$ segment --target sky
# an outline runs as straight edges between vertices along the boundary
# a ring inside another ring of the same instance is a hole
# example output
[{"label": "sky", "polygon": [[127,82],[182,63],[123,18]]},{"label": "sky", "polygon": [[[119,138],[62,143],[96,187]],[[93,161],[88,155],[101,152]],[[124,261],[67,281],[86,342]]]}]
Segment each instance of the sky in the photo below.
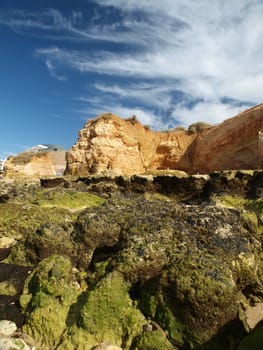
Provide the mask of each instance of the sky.
[{"label": "sky", "polygon": [[104,112],[111,112],[125,118],[135,115],[144,124],[160,130],[189,125],[199,121],[217,124],[252,106],[263,102],[263,0],[67,0],[0,0],[0,7],[0,159],[21,152],[29,147],[39,144],[58,144],[68,149],[76,142],[79,131],[87,121]]}]

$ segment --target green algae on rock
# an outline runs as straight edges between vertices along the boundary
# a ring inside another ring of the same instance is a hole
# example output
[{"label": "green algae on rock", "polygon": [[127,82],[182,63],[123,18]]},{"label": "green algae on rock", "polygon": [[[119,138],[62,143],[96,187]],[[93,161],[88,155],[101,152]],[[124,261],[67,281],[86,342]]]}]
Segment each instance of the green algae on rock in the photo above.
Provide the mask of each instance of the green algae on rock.
[{"label": "green algae on rock", "polygon": [[34,204],[35,203],[42,207],[51,207],[62,208],[74,211],[79,211],[84,209],[88,207],[92,207],[101,205],[105,200],[94,194],[86,192],[82,192],[71,190],[65,190],[65,189],[58,191],[54,191],[54,189],[49,190],[45,189],[45,190],[42,189],[35,192]]},{"label": "green algae on rock", "polygon": [[132,349],[137,350],[161,350],[159,349],[168,350],[176,350],[176,349],[167,339],[163,331],[156,329],[158,330],[148,331],[143,333],[138,339],[134,348]]},{"label": "green algae on rock", "polygon": [[68,257],[53,255],[41,261],[34,271],[30,275],[26,281],[23,293],[20,298],[20,303],[26,314],[26,320],[23,326],[23,331],[28,334],[38,342],[43,349],[54,349],[59,343],[61,338],[68,327],[67,323],[71,306],[76,302],[78,297],[82,291],[79,284],[77,282],[73,272],[71,263]]},{"label": "green algae on rock", "polygon": [[[141,177],[133,178],[130,183],[120,187],[117,183],[120,179],[110,179],[114,186],[107,187],[101,182],[87,182],[83,179],[67,186],[45,189],[37,187],[17,190],[14,194],[9,193],[1,204],[0,237],[7,237],[18,242],[11,250],[10,256],[5,259],[5,263],[12,261],[24,265],[31,264],[31,273],[27,279],[20,300],[20,305],[26,317],[22,329],[36,340],[43,349],[75,350],[86,350],[109,344],[128,350],[156,349],[205,350],[215,350],[235,349],[245,333],[246,313],[249,308],[262,301],[263,290],[262,215],[262,199],[242,194],[256,193],[256,184],[251,180],[254,174],[232,173],[196,178],[189,190],[190,177],[180,179],[154,178],[145,185]],[[79,192],[87,192],[87,199],[93,190],[107,199],[89,204],[87,208],[78,212],[73,211],[68,202],[75,190]],[[52,208],[43,207],[49,200],[55,204]],[[156,192],[152,186],[157,186],[161,192]],[[59,201],[65,197],[65,205]],[[2,286],[8,286],[4,278]],[[105,187],[109,192],[103,194]],[[214,187],[215,195],[211,192]]]},{"label": "green algae on rock", "polygon": [[117,271],[109,274],[98,283],[94,290],[88,292],[86,300],[81,308],[80,317],[78,321],[78,326],[82,328],[92,335],[96,341],[106,341],[120,346],[126,349],[129,349],[134,337],[142,332],[142,328],[145,323],[144,317],[140,311],[133,304],[128,292],[129,287],[127,283],[125,283],[122,276]]}]

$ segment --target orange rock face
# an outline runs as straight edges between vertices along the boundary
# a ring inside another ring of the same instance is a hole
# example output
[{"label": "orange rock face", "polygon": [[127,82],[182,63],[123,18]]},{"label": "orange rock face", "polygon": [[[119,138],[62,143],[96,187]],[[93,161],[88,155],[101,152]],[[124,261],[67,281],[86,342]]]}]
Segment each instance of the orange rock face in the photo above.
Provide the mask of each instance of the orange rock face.
[{"label": "orange rock face", "polygon": [[194,133],[183,130],[177,130],[161,132],[153,131],[145,127],[134,118],[124,120],[110,113],[104,114],[93,120],[87,122],[82,130],[80,130],[77,142],[66,155],[67,166],[66,174],[85,176],[91,174],[103,173],[114,175],[129,175],[143,173],[150,170],[171,169],[183,170],[189,173],[207,173],[218,170],[239,169],[255,169],[262,165],[263,153],[263,134],[259,134],[263,127],[263,105],[259,105],[244,112],[218,125]]},{"label": "orange rock face", "polygon": [[38,152],[40,153],[28,152],[21,153],[15,157],[10,157],[5,163],[5,178],[11,178],[22,179],[33,178],[48,177],[55,176],[59,174],[63,174],[65,167],[65,152],[57,151],[59,152]]},{"label": "orange rock face", "polygon": [[215,170],[242,169],[256,169],[262,166],[262,156],[263,146],[259,131],[263,130],[263,105],[259,105],[240,114],[233,118],[227,120],[213,128],[204,131],[198,135],[192,155],[191,160],[192,167],[191,172],[210,172]]},{"label": "orange rock face", "polygon": [[84,127],[79,133],[78,141],[76,143],[66,155],[67,166],[66,173],[68,174],[84,176],[93,173],[102,173],[116,175],[128,175],[142,173],[150,169],[157,169],[180,168],[179,163],[183,163],[182,159],[185,151],[194,139],[194,135],[188,135],[186,131],[168,132],[155,132],[145,127],[134,118],[128,120],[124,120],[114,115],[108,113],[86,123]]}]

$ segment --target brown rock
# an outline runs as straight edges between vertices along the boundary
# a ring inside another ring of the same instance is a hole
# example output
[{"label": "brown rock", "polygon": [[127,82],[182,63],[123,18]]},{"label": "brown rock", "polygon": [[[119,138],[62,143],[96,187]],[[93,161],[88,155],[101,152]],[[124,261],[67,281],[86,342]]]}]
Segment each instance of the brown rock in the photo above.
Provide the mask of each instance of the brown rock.
[{"label": "brown rock", "polygon": [[246,320],[248,326],[250,330],[255,328],[258,323],[263,320],[263,303],[260,303],[260,302],[255,305],[256,306],[250,307],[249,306],[245,312]]},{"label": "brown rock", "polygon": [[65,167],[65,152],[61,151],[53,152],[54,151],[44,152],[25,152],[21,153],[14,157],[9,157],[5,164],[5,178],[16,178],[22,179],[27,178],[31,178],[50,177],[55,176],[59,173],[62,174]]},{"label": "brown rock", "polygon": [[100,116],[94,120],[88,121],[79,133],[78,140],[66,155],[67,166],[66,171],[67,174],[85,176],[91,173],[104,173],[115,175],[127,175],[143,173],[148,170],[176,168],[184,170],[189,167],[183,156],[188,146],[192,143],[196,136],[183,130],[167,132],[155,132],[145,127],[134,118],[124,120],[112,114],[108,113]]},{"label": "brown rock", "polygon": [[82,130],[80,130],[77,142],[66,155],[67,165],[66,170],[67,174],[83,176],[90,174],[103,173],[113,175],[125,175],[140,174],[148,171],[174,169],[181,170],[191,173],[208,173],[221,170],[244,169],[256,169],[263,164],[263,135],[261,131],[263,127],[263,103],[246,111],[216,126],[200,128],[193,132],[179,129],[163,132],[157,132],[145,127],[134,118],[124,120],[110,113],[104,114],[93,120],[87,122]]},{"label": "brown rock", "polygon": [[214,171],[244,169],[255,169],[262,167],[263,153],[263,144],[260,131],[263,129],[263,104],[262,104],[245,111],[234,117],[210,129],[206,129],[202,133],[198,135],[195,143],[192,148],[192,153],[190,162],[192,163],[192,172],[200,172],[205,173]]}]

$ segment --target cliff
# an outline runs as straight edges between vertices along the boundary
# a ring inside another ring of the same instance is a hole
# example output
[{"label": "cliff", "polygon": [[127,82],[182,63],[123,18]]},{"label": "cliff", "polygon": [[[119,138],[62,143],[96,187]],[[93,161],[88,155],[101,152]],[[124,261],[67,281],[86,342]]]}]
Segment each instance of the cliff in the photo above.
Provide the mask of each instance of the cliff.
[{"label": "cliff", "polygon": [[155,132],[144,126],[134,118],[124,120],[113,114],[107,113],[93,120],[87,122],[84,127],[79,133],[78,140],[66,155],[67,166],[66,171],[67,174],[78,175],[84,176],[90,173],[109,173],[114,175],[143,173],[148,170],[161,169],[180,169],[184,170],[189,168],[188,159],[184,157],[185,152],[197,136],[182,130],[168,132]]},{"label": "cliff", "polygon": [[65,167],[65,151],[49,152],[44,151],[42,152],[25,152],[21,153],[14,157],[9,157],[5,164],[5,178],[34,178],[55,176],[59,174],[63,174]]},{"label": "cliff", "polygon": [[262,154],[263,146],[260,132],[263,128],[263,103],[246,111],[210,129],[206,129],[202,133],[198,135],[192,151],[191,161],[193,172],[200,172],[204,173],[216,170],[237,169],[256,169],[262,166]]},{"label": "cliff", "polygon": [[110,113],[104,114],[93,120],[87,122],[79,133],[78,140],[66,155],[67,166],[66,173],[83,176],[96,173],[105,173],[115,175],[127,175],[144,173],[148,171],[173,169],[185,171],[189,173],[207,173],[220,170],[241,169],[256,169],[261,166],[263,155],[260,132],[263,128],[263,105],[261,104],[246,111],[218,125],[199,129],[190,128],[186,130],[177,129],[170,131],[161,132],[153,131],[143,125],[134,117],[130,119],[124,120]]}]

